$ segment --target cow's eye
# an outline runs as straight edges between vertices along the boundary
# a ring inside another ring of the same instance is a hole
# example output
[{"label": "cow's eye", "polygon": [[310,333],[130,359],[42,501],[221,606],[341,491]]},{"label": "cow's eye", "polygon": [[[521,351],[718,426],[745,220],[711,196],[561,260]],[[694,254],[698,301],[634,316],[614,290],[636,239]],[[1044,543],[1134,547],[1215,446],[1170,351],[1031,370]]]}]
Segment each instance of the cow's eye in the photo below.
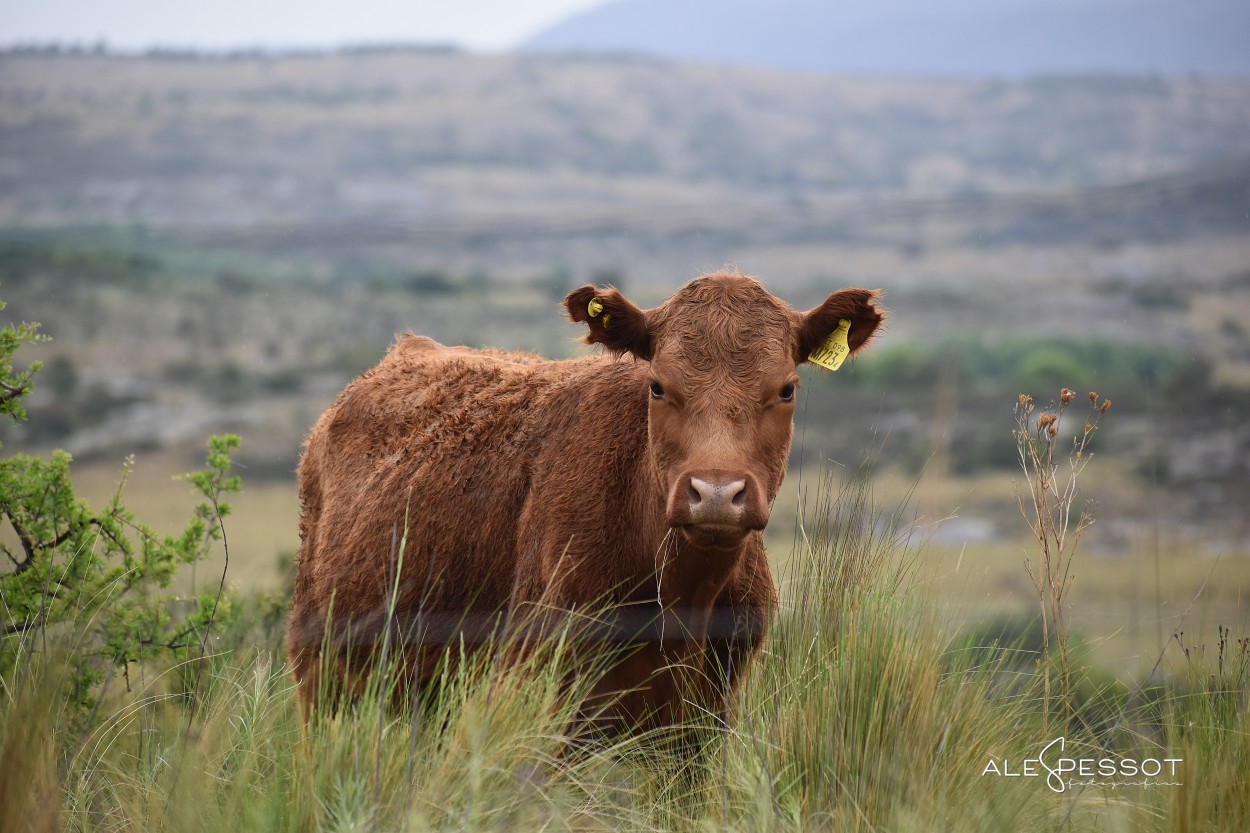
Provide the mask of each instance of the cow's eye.
[{"label": "cow's eye", "polygon": [[662,399],[665,393],[664,389],[657,381],[651,381],[649,385],[650,392],[652,399]]},{"label": "cow's eye", "polygon": [[794,398],[796,390],[796,386],[793,384],[787,384],[780,390],[779,395],[780,399],[784,401],[792,401]]}]

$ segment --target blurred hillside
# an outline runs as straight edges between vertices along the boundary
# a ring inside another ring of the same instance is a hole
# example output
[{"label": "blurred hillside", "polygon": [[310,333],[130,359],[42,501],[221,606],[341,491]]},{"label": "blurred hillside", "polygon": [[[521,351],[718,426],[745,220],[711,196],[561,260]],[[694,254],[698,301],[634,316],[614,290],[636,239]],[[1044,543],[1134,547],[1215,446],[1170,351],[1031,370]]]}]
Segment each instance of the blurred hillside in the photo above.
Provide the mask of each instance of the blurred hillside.
[{"label": "blurred hillside", "polygon": [[28,427],[3,431],[8,450],[66,446],[82,462],[115,461],[131,450],[178,454],[222,427],[243,433],[245,477],[290,484],[302,434],[347,380],[377,360],[396,333],[410,328],[449,343],[525,348],[560,357],[577,349],[556,305],[570,288],[589,281],[615,283],[646,307],[697,273],[734,263],[801,309],[846,284],[885,288],[890,328],[864,359],[833,376],[812,373],[805,382],[794,463],[854,465],[865,447],[879,446],[880,469],[938,484],[931,513],[960,512],[982,536],[1002,536],[1018,521],[1006,489],[978,486],[1013,470],[1010,409],[1020,391],[1047,400],[1063,384],[1099,391],[1117,404],[1099,440],[1110,477],[1098,497],[1125,526],[1100,525],[1098,546],[1113,554],[1132,549],[1149,524],[1207,547],[1250,551],[1250,432],[1243,419],[1250,397],[1250,80],[1103,76],[960,80],[828,76],[624,58],[465,55],[447,51],[371,49],[299,55],[113,55],[25,52],[0,54],[0,291],[9,318],[41,320],[56,340],[25,357],[46,359]]},{"label": "blurred hillside", "polygon": [[[890,200],[913,195],[952,201],[928,206],[930,214],[989,195],[1048,194],[1175,174],[1215,161],[1250,158],[1250,79],[1086,77],[961,81],[820,76],[624,59],[477,56],[421,51],[368,51],[270,58],[125,57],[4,53],[0,58],[0,223],[26,226],[139,225],[154,231],[253,238],[265,246],[283,235],[339,244],[358,233],[366,246],[418,236],[420,248],[449,236],[451,246],[463,250],[466,237],[582,234],[604,228],[665,235],[760,228],[760,220],[840,228],[862,209],[847,198]],[[897,212],[890,203],[870,213],[877,222]],[[912,216],[926,207],[907,202],[898,209]]]}]

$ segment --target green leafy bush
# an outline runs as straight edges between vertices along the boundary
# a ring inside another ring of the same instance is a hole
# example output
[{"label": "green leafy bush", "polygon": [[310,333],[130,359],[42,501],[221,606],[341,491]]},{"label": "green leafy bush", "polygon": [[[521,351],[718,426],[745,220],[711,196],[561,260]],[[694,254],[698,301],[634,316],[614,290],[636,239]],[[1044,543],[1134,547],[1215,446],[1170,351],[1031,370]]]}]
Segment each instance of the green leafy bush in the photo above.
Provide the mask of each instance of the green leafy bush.
[{"label": "green leafy bush", "polygon": [[[215,542],[223,539],[221,520],[231,510],[221,497],[240,489],[239,477],[231,475],[231,453],[240,443],[234,435],[210,438],[205,469],[183,476],[202,497],[183,531],[177,536],[162,535],[136,519],[123,503],[123,489],[134,460],[127,460],[115,494],[102,509],[95,509],[76,497],[70,475],[71,455],[58,449],[46,460],[19,453],[0,460],[0,526],[6,534],[0,541],[0,683],[12,697],[12,687],[36,655],[72,645],[71,705],[85,711],[94,704],[93,690],[110,663],[126,672],[135,663],[188,659],[199,652],[211,626],[230,618],[230,600],[219,591],[184,597],[167,591],[179,568],[206,558]],[[23,372],[14,371],[13,356],[22,344],[42,340],[36,324],[0,329],[0,414],[16,422],[27,418],[22,402],[41,366],[36,362]]]}]

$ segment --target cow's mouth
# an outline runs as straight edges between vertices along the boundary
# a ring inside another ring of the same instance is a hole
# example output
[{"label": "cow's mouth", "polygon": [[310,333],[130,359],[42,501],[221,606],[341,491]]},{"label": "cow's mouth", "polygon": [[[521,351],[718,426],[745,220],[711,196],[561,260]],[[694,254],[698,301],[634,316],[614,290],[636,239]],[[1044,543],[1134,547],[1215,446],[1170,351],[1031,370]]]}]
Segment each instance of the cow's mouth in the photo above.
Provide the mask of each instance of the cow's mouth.
[{"label": "cow's mouth", "polygon": [[730,548],[737,547],[751,530],[746,527],[725,523],[699,523],[679,526],[678,528],[693,545],[705,548]]}]

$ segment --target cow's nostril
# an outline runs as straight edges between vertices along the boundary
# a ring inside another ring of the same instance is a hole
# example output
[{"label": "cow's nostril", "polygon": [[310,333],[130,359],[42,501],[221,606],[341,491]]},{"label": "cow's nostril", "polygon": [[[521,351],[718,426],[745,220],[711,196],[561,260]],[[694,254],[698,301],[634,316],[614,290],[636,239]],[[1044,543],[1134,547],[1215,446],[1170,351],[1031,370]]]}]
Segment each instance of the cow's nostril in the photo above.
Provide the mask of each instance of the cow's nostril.
[{"label": "cow's nostril", "polygon": [[744,481],[739,481],[743,484],[733,494],[731,501],[733,506],[740,508],[742,508],[746,501],[747,493],[747,489]]},{"label": "cow's nostril", "polygon": [[695,485],[696,481],[692,478],[688,483],[688,499],[690,506],[694,507],[701,503],[703,499],[703,494]]}]

